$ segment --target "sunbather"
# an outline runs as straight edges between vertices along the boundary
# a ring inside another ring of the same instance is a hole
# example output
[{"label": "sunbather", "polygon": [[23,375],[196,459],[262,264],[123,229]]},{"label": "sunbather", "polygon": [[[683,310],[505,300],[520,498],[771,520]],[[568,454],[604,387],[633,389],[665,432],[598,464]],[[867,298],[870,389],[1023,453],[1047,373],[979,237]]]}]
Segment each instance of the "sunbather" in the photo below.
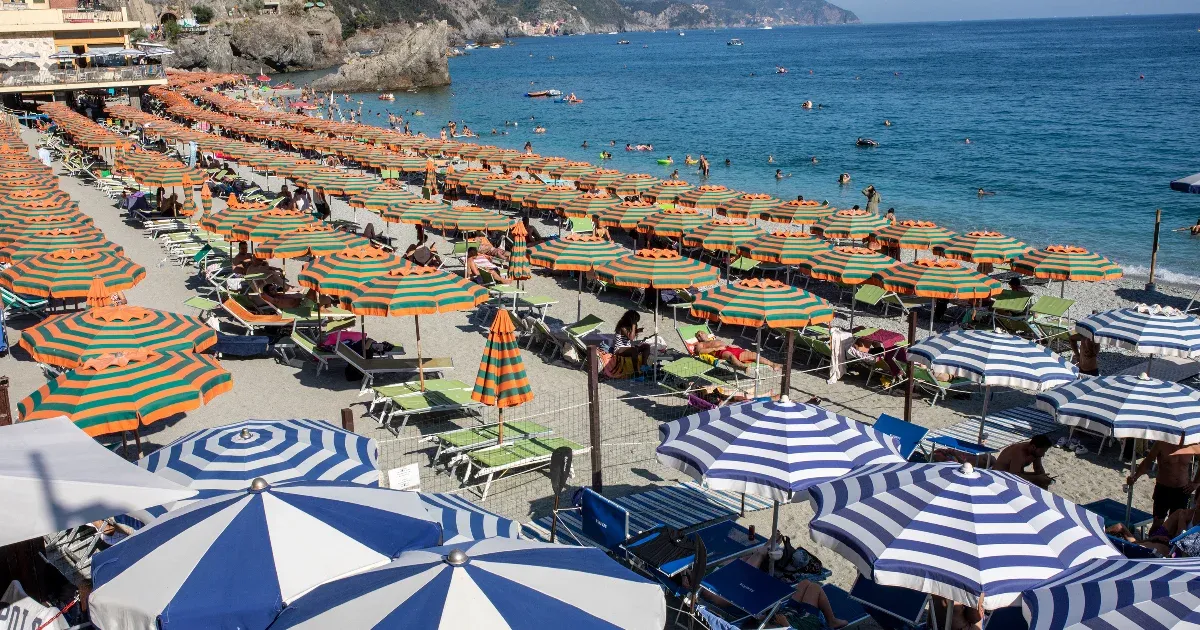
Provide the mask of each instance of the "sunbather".
[{"label": "sunbather", "polygon": [[780,366],[756,353],[731,344],[727,344],[717,339],[711,334],[702,331],[697,333],[697,341],[692,352],[697,355],[706,354],[726,361],[731,365],[741,370],[746,370],[756,362],[766,366],[774,370],[778,370]]},{"label": "sunbather", "polygon": [[493,260],[498,259],[502,261],[508,261],[509,253],[502,249],[494,246],[488,238],[484,238],[479,241],[477,248],[479,253]]},{"label": "sunbather", "polygon": [[939,619],[943,619],[947,604],[953,604],[953,610],[950,625],[950,630],[981,630],[986,610],[983,608],[984,594],[981,593],[974,608],[957,602],[951,602],[945,598],[935,596],[935,613]]},{"label": "sunbather", "polygon": [[481,270],[489,272],[493,280],[503,283],[501,278],[496,274],[490,272],[498,272],[499,268],[489,257],[480,253],[477,247],[472,246],[468,248],[467,254],[465,262],[466,268],[466,276],[470,281],[481,283]]},{"label": "sunbather", "polygon": [[437,268],[441,266],[442,262],[440,258],[434,250],[433,246],[419,246],[415,245],[410,245],[403,256],[404,259],[416,265]]},{"label": "sunbather", "polygon": [[1166,557],[1170,552],[1170,541],[1200,523],[1200,510],[1193,508],[1175,510],[1160,526],[1151,531],[1149,536],[1145,539],[1139,539],[1123,524],[1118,524],[1110,527],[1105,531],[1112,535],[1153,550]]}]

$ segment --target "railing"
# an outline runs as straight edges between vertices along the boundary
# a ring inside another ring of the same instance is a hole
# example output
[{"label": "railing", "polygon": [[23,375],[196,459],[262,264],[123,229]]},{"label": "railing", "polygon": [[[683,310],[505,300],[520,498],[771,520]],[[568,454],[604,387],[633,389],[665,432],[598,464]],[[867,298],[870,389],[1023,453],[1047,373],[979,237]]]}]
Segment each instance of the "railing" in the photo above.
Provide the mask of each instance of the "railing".
[{"label": "railing", "polygon": [[63,21],[70,23],[103,22],[120,22],[128,20],[123,11],[67,11],[63,10]]},{"label": "railing", "polygon": [[33,71],[16,71],[0,72],[0,87],[25,86],[40,86],[85,83],[100,83],[157,79],[166,78],[164,65],[147,65],[145,66],[109,67],[81,69],[52,70],[44,69]]}]

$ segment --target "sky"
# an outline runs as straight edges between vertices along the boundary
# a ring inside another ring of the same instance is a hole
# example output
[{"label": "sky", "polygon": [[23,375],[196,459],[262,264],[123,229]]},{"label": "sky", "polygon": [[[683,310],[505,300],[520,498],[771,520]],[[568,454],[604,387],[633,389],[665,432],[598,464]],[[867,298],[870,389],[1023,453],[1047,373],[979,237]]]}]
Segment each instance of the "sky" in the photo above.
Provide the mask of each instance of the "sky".
[{"label": "sky", "polygon": [[828,0],[834,4],[855,12],[863,22],[871,23],[888,22],[974,20],[1067,17],[1133,14],[1200,13],[1200,0]]}]

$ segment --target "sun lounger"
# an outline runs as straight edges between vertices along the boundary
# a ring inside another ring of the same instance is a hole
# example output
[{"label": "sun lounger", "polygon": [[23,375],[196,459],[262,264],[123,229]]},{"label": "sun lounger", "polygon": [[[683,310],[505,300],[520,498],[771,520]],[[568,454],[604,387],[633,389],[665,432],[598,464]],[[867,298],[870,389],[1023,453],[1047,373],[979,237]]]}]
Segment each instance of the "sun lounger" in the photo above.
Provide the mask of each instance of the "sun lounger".
[{"label": "sun lounger", "polygon": [[48,304],[48,300],[41,298],[36,298],[17,295],[7,289],[0,288],[0,297],[3,303],[3,311],[5,321],[24,315],[31,315],[41,319],[45,317]]},{"label": "sun lounger", "polygon": [[481,501],[485,500],[492,484],[496,480],[520,472],[528,472],[549,465],[553,451],[563,446],[570,447],[576,457],[591,451],[588,447],[564,438],[535,438],[474,451],[467,454],[465,470],[462,477],[464,485],[482,478],[484,486],[481,495]]},{"label": "sun lounger", "polygon": [[[755,617],[769,620],[773,618],[777,610],[790,599],[795,587],[744,562],[732,562],[707,574],[702,581],[702,589],[728,602],[740,612],[741,617],[731,620],[734,625]],[[710,610],[713,606],[706,604]]]},{"label": "sun lounger", "polygon": [[967,393],[968,388],[974,388],[977,384],[964,377],[955,377],[948,381],[938,380],[935,375],[923,366],[913,365],[913,379],[917,387],[931,394],[930,407],[936,406],[938,398],[944,398],[951,394],[962,393]]},{"label": "sun lounger", "polygon": [[272,329],[276,330],[294,325],[294,321],[277,313],[263,314],[256,311],[254,305],[247,296],[229,293],[219,305],[234,321],[245,329],[247,335],[253,335],[260,330]]},{"label": "sun lounger", "polygon": [[1155,550],[1115,536],[1107,535],[1109,543],[1121,553],[1125,558],[1135,560],[1161,558],[1161,554]]},{"label": "sun lounger", "polygon": [[897,294],[893,292],[888,292],[880,301],[884,307],[884,317],[887,317],[891,308],[895,307],[899,308],[902,313],[906,315],[912,310],[926,306],[932,303],[930,299]]},{"label": "sun lounger", "polygon": [[193,296],[182,302],[186,306],[197,309],[199,316],[204,317],[222,305],[218,302],[201,296]]},{"label": "sun lounger", "polygon": [[320,373],[322,369],[327,369],[329,360],[339,358],[335,352],[321,349],[314,340],[297,330],[293,330],[290,336],[291,345],[282,343],[276,345],[276,349],[285,363],[290,363],[293,358],[297,358],[299,352],[311,358],[317,363],[316,374]]},{"label": "sun lounger", "polygon": [[869,579],[860,575],[856,580],[849,594],[851,599],[861,604],[870,616],[885,630],[920,628],[924,627],[928,611],[930,598],[928,594],[905,588],[880,585]]},{"label": "sun lounger", "polygon": [[[998,452],[996,448],[991,448],[975,442],[966,441],[952,436],[934,436],[927,439],[929,443],[977,459],[974,464],[977,468],[989,468],[991,464],[991,455]],[[932,449],[929,454],[929,461],[933,460],[934,453]]]},{"label": "sun lounger", "polygon": [[[984,442],[987,447],[1000,450],[1014,443],[1028,440],[1038,434],[1053,434],[1064,428],[1047,414],[1032,407],[1016,407],[989,414],[986,420],[984,430],[985,437]],[[980,418],[973,416],[951,426],[931,431],[928,437],[950,436],[967,443],[977,442]]]},{"label": "sun lounger", "polygon": [[544,320],[547,312],[551,306],[558,303],[557,299],[547,296],[537,296],[518,296],[516,309],[519,314],[523,308],[530,314],[535,314],[538,319]]},{"label": "sun lounger", "polygon": [[900,455],[906,459],[909,459],[929,432],[927,428],[903,420],[887,414],[881,414],[872,426],[876,431],[899,438],[900,444]]},{"label": "sun lounger", "polygon": [[283,317],[299,323],[306,322],[319,324],[321,320],[353,320],[356,316],[347,310],[334,306],[323,306],[319,308],[315,302],[305,298],[300,305],[293,307],[285,307],[273,305],[275,309]]},{"label": "sun lounger", "polygon": [[439,358],[423,357],[418,364],[417,358],[378,358],[366,359],[344,343],[338,343],[335,348],[337,355],[363,374],[362,385],[360,389],[360,395],[364,394],[369,391],[376,376],[386,374],[396,374],[441,373],[454,369],[452,358]]},{"label": "sun lounger", "polygon": [[1106,498],[1081,505],[1085,509],[1101,517],[1106,528],[1118,524],[1123,524],[1132,531],[1141,530],[1153,522],[1153,514],[1134,508],[1130,509],[1128,521],[1125,516],[1127,507],[1125,503],[1110,498]]},{"label": "sun lounger", "polygon": [[[450,457],[481,448],[486,448],[498,444],[499,436],[499,425],[488,425],[488,426],[463,429],[432,435],[421,439],[422,442],[433,442],[438,446],[432,460],[435,466],[443,457]],[[516,421],[504,423],[504,444],[510,443],[518,440],[549,436],[553,431],[549,428],[532,421]],[[452,463],[447,465],[447,469],[455,467]]]},{"label": "sun lounger", "polygon": [[[396,414],[406,414],[410,415],[457,409],[473,406],[475,402],[469,396],[472,386],[455,379],[426,378],[423,391],[419,380],[372,387],[373,397],[372,402],[368,404],[367,415],[375,418],[382,424],[390,428],[390,421]],[[405,416],[402,426],[406,425],[409,417]]]}]

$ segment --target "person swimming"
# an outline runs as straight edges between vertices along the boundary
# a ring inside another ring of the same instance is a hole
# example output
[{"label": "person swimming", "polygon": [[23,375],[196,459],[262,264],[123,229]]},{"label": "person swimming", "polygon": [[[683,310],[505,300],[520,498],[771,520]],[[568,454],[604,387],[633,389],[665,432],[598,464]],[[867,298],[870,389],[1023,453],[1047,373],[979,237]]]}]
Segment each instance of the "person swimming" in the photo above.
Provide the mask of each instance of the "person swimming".
[{"label": "person swimming", "polygon": [[893,125],[889,119],[885,119],[883,125],[889,127]]},{"label": "person swimming", "polygon": [[971,144],[971,141],[969,137],[968,137],[964,139],[964,144]]},{"label": "person swimming", "polygon": [[849,173],[843,172],[838,179],[838,184],[844,185],[851,183],[851,177]]},{"label": "person swimming", "polygon": [[791,176],[791,174],[786,174],[782,173],[781,169],[777,169],[775,173],[775,179],[780,180]]},{"label": "person swimming", "polygon": [[810,160],[812,164],[817,164],[819,163],[819,159],[815,156],[812,156]]},{"label": "person swimming", "polygon": [[773,155],[768,155],[768,161],[767,159],[768,164],[774,164],[775,162]]},{"label": "person swimming", "polygon": [[979,188],[977,191],[977,195],[980,197],[991,195],[995,195],[996,193],[992,191],[987,191],[983,188]]}]

